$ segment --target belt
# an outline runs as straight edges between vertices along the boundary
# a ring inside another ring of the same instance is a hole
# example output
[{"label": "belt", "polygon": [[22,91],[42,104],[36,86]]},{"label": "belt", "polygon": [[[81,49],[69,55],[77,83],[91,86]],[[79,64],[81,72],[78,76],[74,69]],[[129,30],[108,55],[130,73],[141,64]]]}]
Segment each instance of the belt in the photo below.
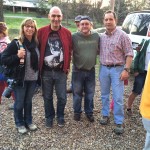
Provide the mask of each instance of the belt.
[{"label": "belt", "polygon": [[61,68],[47,68],[43,70],[50,71],[63,71],[63,69]]},{"label": "belt", "polygon": [[78,68],[74,67],[75,70],[86,71],[90,71],[95,69],[95,67],[93,67],[89,70],[80,68],[79,70]]},{"label": "belt", "polygon": [[124,65],[116,64],[111,64],[107,65],[102,65],[108,67],[113,67],[122,66]]}]

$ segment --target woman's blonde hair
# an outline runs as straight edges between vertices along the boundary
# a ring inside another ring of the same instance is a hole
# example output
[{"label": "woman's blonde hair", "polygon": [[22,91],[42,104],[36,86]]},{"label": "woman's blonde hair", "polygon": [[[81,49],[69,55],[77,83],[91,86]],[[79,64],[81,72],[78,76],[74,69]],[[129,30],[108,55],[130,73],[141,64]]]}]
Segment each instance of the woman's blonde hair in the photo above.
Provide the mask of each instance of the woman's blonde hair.
[{"label": "woman's blonde hair", "polygon": [[4,36],[8,36],[8,30],[7,26],[5,22],[0,22],[0,33],[4,34]]},{"label": "woman's blonde hair", "polygon": [[35,31],[32,38],[33,38],[36,43],[38,44],[37,33],[37,25],[36,21],[31,18],[27,18],[23,20],[21,24],[20,31],[19,39],[22,43],[24,41],[25,37],[24,30],[24,26],[29,25],[33,23],[34,23],[35,27]]}]

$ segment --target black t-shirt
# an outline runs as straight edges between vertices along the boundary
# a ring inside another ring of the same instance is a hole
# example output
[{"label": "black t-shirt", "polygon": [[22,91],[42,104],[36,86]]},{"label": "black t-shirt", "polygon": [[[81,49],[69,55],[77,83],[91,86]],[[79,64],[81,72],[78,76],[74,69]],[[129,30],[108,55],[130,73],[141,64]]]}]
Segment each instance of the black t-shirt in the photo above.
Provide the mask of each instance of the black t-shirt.
[{"label": "black t-shirt", "polygon": [[63,54],[63,50],[62,43],[60,39],[59,35],[57,31],[54,31],[50,33],[47,43],[45,52],[44,65],[44,69],[53,69],[55,68],[60,69],[58,68],[62,69],[64,57]]}]

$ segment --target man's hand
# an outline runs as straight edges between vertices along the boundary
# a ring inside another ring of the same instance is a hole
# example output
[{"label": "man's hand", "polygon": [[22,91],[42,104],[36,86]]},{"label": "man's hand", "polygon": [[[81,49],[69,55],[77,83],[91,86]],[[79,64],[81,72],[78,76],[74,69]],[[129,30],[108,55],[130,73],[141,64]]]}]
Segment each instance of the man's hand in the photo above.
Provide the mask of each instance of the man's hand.
[{"label": "man's hand", "polygon": [[120,76],[120,79],[123,81],[129,78],[129,72],[128,72],[125,70],[123,70]]},{"label": "man's hand", "polygon": [[135,72],[134,75],[135,77],[139,75],[139,72]]}]

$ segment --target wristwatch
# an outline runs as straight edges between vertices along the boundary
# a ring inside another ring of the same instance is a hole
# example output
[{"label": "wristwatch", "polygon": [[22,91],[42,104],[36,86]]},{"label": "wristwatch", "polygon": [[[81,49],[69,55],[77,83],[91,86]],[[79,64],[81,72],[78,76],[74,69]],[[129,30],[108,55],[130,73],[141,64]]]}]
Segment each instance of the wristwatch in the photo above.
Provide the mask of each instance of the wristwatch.
[{"label": "wristwatch", "polygon": [[124,68],[124,70],[128,72],[129,74],[130,72],[130,68]]}]

